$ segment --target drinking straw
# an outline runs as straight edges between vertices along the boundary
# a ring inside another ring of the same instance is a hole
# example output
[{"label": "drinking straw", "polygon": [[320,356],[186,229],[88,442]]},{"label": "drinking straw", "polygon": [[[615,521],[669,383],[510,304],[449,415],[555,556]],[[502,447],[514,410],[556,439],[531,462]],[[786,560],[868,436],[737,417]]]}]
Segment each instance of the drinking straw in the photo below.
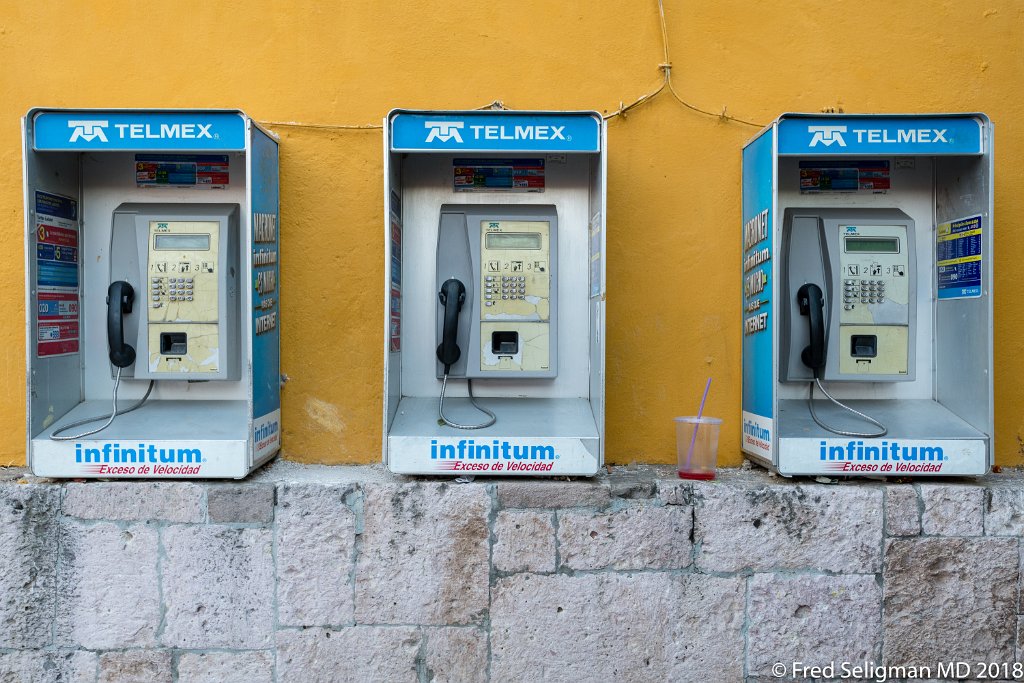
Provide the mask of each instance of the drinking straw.
[{"label": "drinking straw", "polygon": [[693,433],[690,444],[685,467],[689,468],[695,443],[697,432],[703,412],[711,384],[713,378],[709,377],[707,381],[700,405],[697,415],[697,420],[694,426]]}]

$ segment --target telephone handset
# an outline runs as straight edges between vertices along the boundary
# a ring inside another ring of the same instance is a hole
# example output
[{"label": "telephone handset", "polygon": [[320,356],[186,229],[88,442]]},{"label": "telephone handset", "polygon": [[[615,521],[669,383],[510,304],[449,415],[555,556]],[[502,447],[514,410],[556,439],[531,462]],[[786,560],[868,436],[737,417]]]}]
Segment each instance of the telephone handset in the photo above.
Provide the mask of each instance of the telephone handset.
[{"label": "telephone handset", "polygon": [[817,284],[807,283],[800,287],[797,294],[798,305],[800,314],[808,316],[809,320],[809,343],[801,352],[801,359],[804,364],[811,369],[816,379],[820,379],[823,374],[826,361],[824,314],[824,300],[822,290]]},{"label": "telephone handset", "polygon": [[466,298],[466,289],[463,283],[455,278],[450,278],[442,286],[438,295],[440,303],[444,306],[444,318],[441,344],[437,348],[436,354],[439,361],[444,367],[445,376],[449,373],[452,365],[458,361],[461,355],[461,350],[457,343],[457,339],[459,315]]},{"label": "telephone handset", "polygon": [[132,313],[134,298],[134,290],[128,282],[120,280],[110,283],[106,300],[107,306],[107,333],[110,363],[119,368],[125,368],[135,363],[136,353],[135,348],[124,341],[124,315]]}]

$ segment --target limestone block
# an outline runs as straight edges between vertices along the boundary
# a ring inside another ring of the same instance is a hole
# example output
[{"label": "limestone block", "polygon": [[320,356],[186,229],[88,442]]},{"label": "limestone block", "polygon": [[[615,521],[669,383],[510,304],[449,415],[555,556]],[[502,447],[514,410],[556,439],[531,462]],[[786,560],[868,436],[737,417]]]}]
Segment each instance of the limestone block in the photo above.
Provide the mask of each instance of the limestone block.
[{"label": "limestone block", "polygon": [[772,664],[800,662],[809,666],[823,666],[833,662],[879,662],[881,643],[881,611],[882,591],[873,575],[843,576],[758,574],[751,577],[749,590],[748,671],[751,676],[772,677]]},{"label": "limestone block", "polygon": [[268,523],[274,520],[274,486],[258,484],[210,484],[207,491],[207,502],[208,518],[211,523]]},{"label": "limestone block", "polygon": [[919,665],[950,661],[991,662],[1014,661],[1016,640],[1018,565],[1019,552],[1017,539],[921,538],[890,540],[886,546],[884,572],[884,658],[888,665]]},{"label": "limestone block", "polygon": [[99,658],[99,672],[98,683],[171,683],[173,676],[170,650],[128,650],[124,651],[102,653]]},{"label": "limestone block", "polygon": [[658,500],[667,505],[679,505],[692,506],[693,502],[693,486],[692,481],[677,479],[659,479],[657,482],[657,496]]},{"label": "limestone block", "polygon": [[277,671],[279,683],[330,683],[337,681],[417,681],[417,658],[423,637],[416,627],[387,627],[357,626],[335,630],[312,628],[297,630],[290,629],[278,631]]},{"label": "limestone block", "polygon": [[547,511],[521,510],[503,510],[497,514],[494,524],[494,532],[495,540],[492,552],[492,561],[495,569],[507,572],[551,572],[555,570],[555,536],[553,520],[554,513]]},{"label": "limestone block", "polygon": [[460,625],[480,622],[487,610],[489,590],[489,530],[490,496],[482,485],[418,481],[402,485],[369,485],[364,492],[364,528],[356,571],[355,621],[361,624],[395,624]]},{"label": "limestone block", "polygon": [[518,574],[498,580],[493,591],[491,614],[491,676],[493,681],[594,681],[598,680],[675,681],[737,681],[743,676],[743,614],[745,593],[743,579],[647,572],[633,575],[611,573],[568,575]]},{"label": "limestone block", "polygon": [[487,636],[485,630],[475,627],[431,627],[423,629],[426,639],[421,666],[425,675],[419,680],[426,680],[432,683],[486,683],[488,659]]},{"label": "limestone block", "polygon": [[988,501],[985,519],[985,535],[1024,537],[1024,489],[1017,487],[994,486],[988,490]]},{"label": "limestone block", "polygon": [[499,505],[504,508],[539,508],[552,509],[572,507],[606,507],[610,501],[609,487],[600,479],[570,481],[536,480],[518,481],[502,481],[496,484]]},{"label": "limestone block", "polygon": [[781,569],[812,569],[848,573],[875,573],[881,568],[882,513],[883,499],[881,487],[854,487],[794,484],[727,486],[700,483],[694,485],[696,510],[695,541],[700,544],[696,560],[697,566],[704,571],[736,572],[747,568],[760,572]]},{"label": "limestone block", "polygon": [[60,488],[52,485],[21,485],[11,482],[0,485],[0,648],[41,648],[51,643],[56,583],[56,554],[58,534],[57,515],[59,510]]},{"label": "limestone block", "polygon": [[985,499],[985,490],[980,486],[945,484],[921,484],[920,488],[923,505],[922,520],[923,534],[941,536],[976,536],[983,534],[983,510]]},{"label": "limestone block", "polygon": [[162,563],[162,580],[165,620],[161,643],[168,647],[198,649],[221,648],[263,649],[271,645],[273,624],[273,567],[271,549],[271,531],[267,529],[208,526],[171,526],[162,531],[162,545],[165,557]]},{"label": "limestone block", "polygon": [[241,652],[211,652],[203,653],[187,652],[180,655],[177,663],[178,683],[272,683],[274,663],[273,653],[268,651],[243,651]]},{"label": "limestone block", "polygon": [[32,650],[19,651],[0,653],[0,683],[95,683],[97,671],[97,656],[94,652],[65,650],[52,651]]},{"label": "limestone block", "polygon": [[915,536],[921,534],[921,522],[917,490],[913,485],[890,485],[885,488],[885,501],[886,533],[890,536]]},{"label": "limestone block", "polygon": [[592,570],[611,568],[619,570],[636,569],[674,569],[690,566],[692,559],[692,509],[684,506],[662,506],[639,505],[627,507],[611,513],[595,513],[587,511],[562,511],[558,513],[558,528],[559,550],[562,566],[577,570]]},{"label": "limestone block", "polygon": [[187,522],[203,522],[205,513],[204,486],[188,482],[154,482],[120,481],[109,482],[69,483],[65,485],[63,512],[66,516],[100,520]]},{"label": "limestone block", "polygon": [[355,523],[353,511],[345,502],[346,496],[358,495],[356,489],[345,485],[310,484],[282,484],[278,492],[277,533],[277,588],[279,623],[285,626],[306,626],[310,625],[333,626],[350,624],[353,620],[353,590],[351,577],[354,559]]},{"label": "limestone block", "polygon": [[160,620],[160,583],[158,579],[158,534],[154,527],[143,524],[133,524],[123,528],[110,522],[83,524],[69,520],[62,525],[56,610],[57,645],[97,649],[107,649],[155,646]]}]

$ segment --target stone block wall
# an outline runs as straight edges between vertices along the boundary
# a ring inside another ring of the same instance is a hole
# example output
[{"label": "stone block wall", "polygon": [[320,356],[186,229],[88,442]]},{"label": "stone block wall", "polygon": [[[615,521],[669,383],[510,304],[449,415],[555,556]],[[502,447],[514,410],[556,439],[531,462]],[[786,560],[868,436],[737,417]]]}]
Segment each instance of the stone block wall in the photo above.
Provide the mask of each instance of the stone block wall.
[{"label": "stone block wall", "polygon": [[781,678],[810,679],[792,666],[857,665],[933,668],[953,662],[1012,664],[1022,657],[1021,535],[1024,530],[1024,476],[1009,472],[978,481],[901,483],[788,481],[757,470],[726,470],[715,482],[682,482],[668,469],[620,470],[593,480],[439,480],[394,477],[376,467],[310,467],[278,462],[245,482],[48,482],[11,470],[0,476],[0,682],[219,682],[414,681],[767,681]]}]

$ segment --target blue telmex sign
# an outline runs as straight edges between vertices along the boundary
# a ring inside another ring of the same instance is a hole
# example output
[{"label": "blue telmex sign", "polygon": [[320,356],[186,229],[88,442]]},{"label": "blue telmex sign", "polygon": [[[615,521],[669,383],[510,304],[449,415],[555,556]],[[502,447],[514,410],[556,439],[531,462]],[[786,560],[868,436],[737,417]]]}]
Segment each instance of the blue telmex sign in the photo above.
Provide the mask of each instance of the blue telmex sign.
[{"label": "blue telmex sign", "polygon": [[41,111],[33,117],[33,148],[40,151],[117,150],[177,151],[182,150],[226,151],[244,150],[246,146],[245,119],[238,112],[155,112],[86,110],[82,111]]},{"label": "blue telmex sign", "polygon": [[596,152],[600,150],[600,137],[601,121],[599,115],[589,113],[567,114],[493,114],[482,112],[478,113],[434,113],[430,114],[398,113],[391,118],[391,148],[395,151],[455,151],[459,150],[545,152]]},{"label": "blue telmex sign", "polygon": [[833,117],[783,117],[778,124],[779,155],[822,155],[835,156],[855,154],[934,155],[978,155],[984,152],[981,121],[975,116],[920,116],[892,117],[878,116],[866,117],[849,115]]}]

